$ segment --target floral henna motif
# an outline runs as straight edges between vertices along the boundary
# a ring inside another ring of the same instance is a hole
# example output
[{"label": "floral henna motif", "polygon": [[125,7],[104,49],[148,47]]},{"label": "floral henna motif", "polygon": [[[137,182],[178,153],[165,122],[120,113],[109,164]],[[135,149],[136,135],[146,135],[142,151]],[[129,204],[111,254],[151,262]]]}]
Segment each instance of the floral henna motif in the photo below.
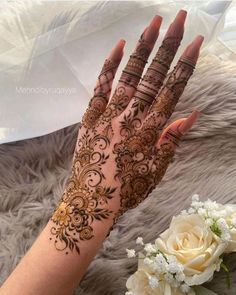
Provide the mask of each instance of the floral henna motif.
[{"label": "floral henna motif", "polygon": [[102,126],[103,129],[101,133],[105,136],[106,136],[110,141],[114,134],[114,133],[111,122],[112,119],[118,116],[125,108],[128,105],[129,101],[129,97],[126,93],[126,88],[123,86],[119,86],[115,91],[114,96],[113,94],[112,102],[108,104],[107,108],[106,109],[97,122],[96,127]]},{"label": "floral henna motif", "polygon": [[[115,63],[106,62],[100,75],[97,86],[94,90],[94,95],[83,118],[74,155],[71,175],[61,200],[51,219],[53,223],[50,240],[53,240],[56,249],[69,253],[68,251],[80,253],[80,242],[90,240],[94,235],[94,221],[102,221],[113,218],[115,224],[119,216],[129,209],[133,208],[143,201],[162,179],[169,164],[173,160],[175,146],[177,145],[182,134],[178,128],[174,130],[169,129],[160,139],[160,133],[174,109],[194,68],[197,52],[193,56],[192,44],[182,56],[162,88],[161,87],[182,37],[181,27],[177,37],[173,37],[170,30],[146,74],[138,86],[143,70],[151,51],[156,35],[150,36],[149,30],[149,43],[142,35],[136,48],[122,74],[114,94],[108,104],[112,80],[117,67]],[[107,181],[111,181],[111,186],[106,186]],[[131,108],[125,111],[130,102]],[[197,39],[198,47],[202,41]],[[139,112],[144,113],[140,117]],[[113,132],[113,126],[117,126]]]},{"label": "floral henna motif", "polygon": [[52,236],[50,240],[54,239],[54,244],[57,250],[66,250],[66,254],[68,254],[68,250],[76,250],[78,254],[80,253],[79,242],[85,240],[90,240],[93,236],[93,231],[92,224],[94,220],[101,221],[105,219],[108,219],[113,212],[106,208],[109,200],[112,198],[116,188],[102,186],[101,183],[105,176],[102,171],[102,165],[104,165],[109,157],[103,152],[109,143],[108,139],[100,135],[90,135],[87,129],[78,141],[78,151],[75,151],[74,162],[72,170],[72,174],[69,180],[61,201],[54,213],[51,219],[56,225],[50,229]]},{"label": "floral henna motif", "polygon": [[167,120],[173,112],[176,105],[193,71],[194,65],[186,60],[181,59],[170,75],[166,83],[157,99],[152,105],[148,114],[141,127],[141,120],[136,116],[131,115],[131,112],[123,116],[120,126],[121,126],[120,133],[123,139],[120,143],[115,144],[113,152],[116,154],[117,172],[115,177],[118,178],[121,184],[120,197],[120,210],[117,216],[122,214],[128,209],[136,207],[155,187],[160,181],[164,175],[166,170],[174,155],[174,146],[178,145],[179,140],[182,135],[179,131],[168,130],[165,136],[169,141],[161,145],[161,148],[156,148],[156,144],[163,128]]},{"label": "floral henna motif", "polygon": [[163,177],[166,170],[174,155],[173,146],[166,144],[162,146],[159,151],[155,146],[155,142],[157,137],[154,130],[147,130],[142,134],[131,129],[129,133],[129,137],[114,145],[114,149],[113,151],[116,156],[117,170],[115,177],[121,183],[120,196],[120,209],[116,217],[116,219],[127,210],[135,207],[147,197],[149,193],[153,190]]}]

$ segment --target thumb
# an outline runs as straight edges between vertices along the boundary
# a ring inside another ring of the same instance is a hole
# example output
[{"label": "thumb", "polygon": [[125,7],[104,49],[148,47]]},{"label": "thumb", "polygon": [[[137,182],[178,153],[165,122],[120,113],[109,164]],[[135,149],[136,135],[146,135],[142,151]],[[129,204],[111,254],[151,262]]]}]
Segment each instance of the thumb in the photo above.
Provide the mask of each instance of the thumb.
[{"label": "thumb", "polygon": [[190,114],[190,116],[186,118],[182,118],[175,121],[163,130],[163,131],[158,141],[157,146],[159,149],[163,144],[167,143],[171,143],[173,145],[173,149],[175,149],[179,144],[181,137],[187,133],[198,118],[200,113],[199,111],[195,110]]}]

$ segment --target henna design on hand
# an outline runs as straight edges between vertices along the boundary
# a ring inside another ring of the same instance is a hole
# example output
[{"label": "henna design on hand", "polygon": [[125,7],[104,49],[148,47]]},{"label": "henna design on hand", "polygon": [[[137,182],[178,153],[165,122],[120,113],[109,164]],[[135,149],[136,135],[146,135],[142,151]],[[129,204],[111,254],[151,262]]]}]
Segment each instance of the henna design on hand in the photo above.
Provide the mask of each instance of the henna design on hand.
[{"label": "henna design on hand", "polygon": [[83,117],[82,122],[82,123],[88,128],[93,126],[95,121],[99,118],[106,108],[106,106],[108,101],[112,86],[112,83],[119,64],[120,63],[112,60],[106,59],[100,74],[98,78],[98,82],[95,88],[94,89],[94,95],[90,101],[87,109]]},{"label": "henna design on hand", "polygon": [[[94,223],[108,220],[109,226],[117,221],[118,217],[128,210],[135,207],[144,200],[162,179],[170,162],[173,160],[175,148],[184,133],[195,121],[186,119],[186,125],[170,129],[162,136],[161,133],[164,126],[171,115],[193,71],[202,41],[202,37],[197,39],[187,47],[176,66],[169,76],[163,87],[162,84],[183,35],[167,36],[143,79],[139,82],[144,66],[153,46],[157,34],[152,32],[154,27],[157,31],[157,22],[152,29],[148,28],[142,36],[123,73],[116,89],[110,101],[109,97],[113,78],[119,62],[114,63],[110,59],[106,61],[98,80],[94,95],[84,116],[80,128],[74,155],[72,169],[67,185],[61,200],[51,219],[54,224],[51,228],[51,237],[57,250],[65,251],[66,254],[75,250],[79,255],[81,251],[80,242],[92,239],[95,234]],[[147,31],[152,33],[152,42],[147,44]],[[139,110],[144,113],[144,107],[147,113],[145,117],[140,116]],[[173,23],[169,32],[175,30]],[[133,90],[137,88],[137,93]],[[150,100],[146,98],[150,95]]]},{"label": "henna design on hand", "polygon": [[118,83],[117,87],[106,109],[99,119],[99,123],[98,121],[96,126],[103,125],[103,129],[102,133],[110,138],[114,135],[114,133],[111,122],[112,119],[119,116],[127,107],[136,89],[141,77],[149,56],[151,52],[159,33],[159,28],[161,23],[161,19],[159,16],[155,16],[151,23],[149,27],[145,29],[137,43],[136,47],[123,71]]},{"label": "henna design on hand", "polygon": [[[90,135],[87,129],[84,134],[78,139],[78,150],[75,151],[73,164],[72,173],[61,201],[54,213],[51,219],[57,227],[51,227],[51,234],[55,236],[54,243],[57,250],[64,250],[69,248],[71,251],[76,250],[79,255],[80,251],[78,244],[79,244],[79,240],[90,240],[93,236],[93,229],[91,225],[95,219],[99,221],[109,218],[109,217],[112,212],[103,206],[108,204],[108,200],[112,199],[112,196],[116,189],[110,187],[102,186],[101,182],[106,178],[102,170],[102,166],[105,165],[109,156],[105,151],[109,144],[108,138],[96,134]],[[96,146],[100,149],[95,151]]]}]

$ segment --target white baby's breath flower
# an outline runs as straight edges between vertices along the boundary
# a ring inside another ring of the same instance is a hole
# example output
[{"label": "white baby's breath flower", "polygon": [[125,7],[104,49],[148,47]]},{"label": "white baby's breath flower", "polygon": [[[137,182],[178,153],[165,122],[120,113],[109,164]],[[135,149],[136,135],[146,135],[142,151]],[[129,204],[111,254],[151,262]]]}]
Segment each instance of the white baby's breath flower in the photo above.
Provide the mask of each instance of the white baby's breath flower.
[{"label": "white baby's breath flower", "polygon": [[171,273],[173,274],[178,273],[182,271],[182,268],[180,268],[179,264],[175,263],[171,263],[169,264],[168,265],[167,270]]},{"label": "white baby's breath flower", "polygon": [[228,214],[227,210],[223,209],[219,211],[220,215],[222,218],[226,218]]},{"label": "white baby's breath flower", "polygon": [[221,232],[228,231],[229,229],[228,225],[225,219],[223,218],[219,218],[216,222],[217,225],[221,231]]},{"label": "white baby's breath flower", "polygon": [[224,207],[224,208],[227,212],[228,217],[229,216],[234,213],[236,209],[235,206],[229,205],[231,204],[226,204]]},{"label": "white baby's breath flower", "polygon": [[191,207],[192,207],[197,210],[198,209],[201,207],[202,207],[203,203],[201,202],[194,202],[196,201],[192,202]]},{"label": "white baby's breath flower", "polygon": [[213,210],[212,211],[208,211],[209,218],[210,217],[214,219],[219,219],[221,217],[219,211]]},{"label": "white baby's breath flower", "polygon": [[156,247],[152,244],[150,243],[146,243],[148,244],[145,244],[144,250],[149,254],[157,252],[157,251]]},{"label": "white baby's breath flower", "polygon": [[183,271],[184,267],[179,263],[174,255],[170,255],[167,257],[168,263],[167,270],[172,274],[178,273]]},{"label": "white baby's breath flower", "polygon": [[190,291],[190,287],[186,284],[182,284],[180,287],[181,291],[184,293],[188,293]]},{"label": "white baby's breath flower", "polygon": [[136,240],[136,244],[139,245],[144,245],[143,238],[142,237],[138,237]]},{"label": "white baby's breath flower", "polygon": [[126,249],[127,255],[128,258],[132,258],[136,256],[135,251],[134,249]]},{"label": "white baby's breath flower", "polygon": [[232,226],[236,228],[236,218],[233,218],[231,221]]},{"label": "white baby's breath flower", "polygon": [[193,214],[197,211],[193,208],[191,206],[188,210],[189,215],[190,214]]},{"label": "white baby's breath flower", "polygon": [[187,210],[182,210],[180,214],[181,215],[188,215],[188,214]]},{"label": "white baby's breath flower", "polygon": [[168,270],[167,269],[168,264],[166,260],[162,254],[157,254],[155,258],[154,259],[154,270],[159,273],[162,274],[160,273],[164,273]]},{"label": "white baby's breath flower", "polygon": [[207,210],[204,208],[199,208],[197,211],[200,216],[205,217],[207,214]]},{"label": "white baby's breath flower", "polygon": [[192,202],[198,202],[199,200],[199,195],[198,194],[194,194],[192,197]]},{"label": "white baby's breath flower", "polygon": [[183,282],[185,278],[185,274],[182,272],[178,272],[180,273],[177,273],[175,277],[178,282]]},{"label": "white baby's breath flower", "polygon": [[207,218],[206,217],[205,222],[208,227],[212,226],[214,222],[213,219],[209,218]]},{"label": "white baby's breath flower", "polygon": [[173,285],[174,281],[175,281],[174,276],[170,273],[166,273],[165,275],[164,273],[164,278],[166,281],[167,282],[172,285]]},{"label": "white baby's breath flower", "polygon": [[127,295],[133,295],[135,294],[131,291],[128,291],[124,294]]},{"label": "white baby's breath flower", "polygon": [[145,265],[150,266],[153,264],[153,263],[152,259],[151,259],[147,257],[146,258],[145,257],[143,261]]},{"label": "white baby's breath flower", "polygon": [[178,263],[178,262],[175,256],[173,255],[168,255],[167,258],[168,263],[171,264]]},{"label": "white baby's breath flower", "polygon": [[150,276],[149,279],[149,284],[152,289],[153,289],[157,288],[159,284],[159,279],[158,281],[157,277],[153,276]]},{"label": "white baby's breath flower", "polygon": [[204,202],[204,208],[209,211],[214,211],[219,209],[219,204],[214,201],[213,201],[209,199],[208,200]]}]

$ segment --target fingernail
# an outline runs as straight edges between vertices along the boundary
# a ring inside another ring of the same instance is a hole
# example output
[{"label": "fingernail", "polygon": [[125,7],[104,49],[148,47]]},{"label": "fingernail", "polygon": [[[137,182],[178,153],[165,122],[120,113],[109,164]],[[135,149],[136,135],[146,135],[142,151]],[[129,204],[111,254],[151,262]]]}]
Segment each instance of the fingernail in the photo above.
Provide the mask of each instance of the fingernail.
[{"label": "fingernail", "polygon": [[146,29],[143,34],[143,36],[144,40],[150,43],[151,43],[155,42],[157,38],[159,33],[159,29],[162,22],[162,17],[158,15],[156,15],[152,20],[150,24]]},{"label": "fingernail", "polygon": [[198,118],[200,114],[200,112],[196,110],[194,110],[188,118],[184,119],[180,125],[178,129],[183,135],[187,133],[190,129],[194,123]]},{"label": "fingernail", "polygon": [[120,39],[122,40],[119,40],[117,44],[115,45],[111,51],[109,57],[107,58],[114,61],[118,61],[121,60],[121,59],[123,55],[123,51],[126,41],[124,39]]},{"label": "fingernail", "polygon": [[182,37],[183,36],[184,28],[184,24],[186,19],[187,13],[185,10],[180,10],[176,16],[174,20],[169,27],[165,36],[166,37],[174,36],[178,36]]},{"label": "fingernail", "polygon": [[189,44],[185,50],[182,55],[183,58],[189,59],[194,63],[196,63],[197,60],[199,55],[201,45],[202,45],[204,38],[202,35],[197,35],[194,40]]}]

